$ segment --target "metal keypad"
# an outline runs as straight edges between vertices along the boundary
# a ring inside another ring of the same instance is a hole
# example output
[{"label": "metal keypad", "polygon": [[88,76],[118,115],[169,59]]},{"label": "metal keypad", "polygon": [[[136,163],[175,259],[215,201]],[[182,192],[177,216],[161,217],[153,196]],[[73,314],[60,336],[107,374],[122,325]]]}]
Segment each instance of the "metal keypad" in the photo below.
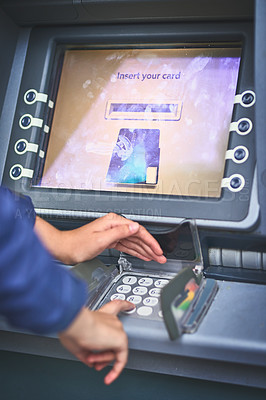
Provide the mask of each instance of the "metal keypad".
[{"label": "metal keypad", "polygon": [[162,320],[162,315],[160,303],[160,294],[161,290],[169,281],[169,279],[154,277],[140,276],[129,274],[127,274],[122,276],[113,286],[105,297],[103,304],[113,300],[121,299],[122,300],[127,300],[131,302],[136,306],[134,310],[125,313],[138,318],[147,318],[154,320]]}]

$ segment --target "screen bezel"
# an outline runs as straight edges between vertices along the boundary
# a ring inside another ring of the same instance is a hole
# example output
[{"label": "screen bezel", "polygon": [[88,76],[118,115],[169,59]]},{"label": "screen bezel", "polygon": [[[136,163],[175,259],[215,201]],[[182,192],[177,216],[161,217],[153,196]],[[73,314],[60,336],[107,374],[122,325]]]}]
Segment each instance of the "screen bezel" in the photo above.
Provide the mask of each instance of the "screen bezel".
[{"label": "screen bezel", "polygon": [[[224,177],[240,171],[246,182],[244,189],[239,192],[232,192],[223,188],[221,198],[156,195],[147,195],[134,193],[100,192],[66,189],[54,189],[32,186],[32,179],[26,178],[12,181],[9,175],[10,167],[19,161],[23,166],[37,170],[39,158],[33,153],[28,152],[24,155],[13,154],[16,141],[24,135],[29,142],[40,143],[48,138],[36,127],[31,128],[29,132],[20,132],[18,121],[21,115],[29,113],[40,116],[46,125],[51,126],[52,113],[45,104],[38,103],[28,106],[23,100],[24,93],[31,87],[40,92],[49,94],[49,98],[55,101],[57,89],[55,82],[59,82],[60,68],[54,68],[55,63],[60,65],[63,49],[68,48],[130,48],[170,46],[177,45],[199,47],[203,44],[215,47],[226,44],[242,43],[242,54],[237,89],[237,93],[254,88],[253,61],[251,55],[253,51],[252,31],[249,23],[241,24],[224,23],[216,24],[184,24],[168,23],[170,24],[115,25],[63,28],[37,28],[32,31],[21,85],[6,164],[3,183],[17,191],[30,195],[38,212],[52,216],[67,216],[73,219],[80,218],[88,219],[109,212],[115,212],[136,219],[154,222],[177,221],[184,218],[193,218],[218,224],[227,221],[239,222],[247,218],[250,208],[255,162],[255,153],[249,150],[249,160],[240,166],[226,161]],[[230,133],[229,138],[228,149],[244,143],[248,149],[254,148],[254,135],[250,134],[243,137]],[[237,105],[234,109],[232,121],[245,117],[254,120],[254,107],[246,109]]]}]

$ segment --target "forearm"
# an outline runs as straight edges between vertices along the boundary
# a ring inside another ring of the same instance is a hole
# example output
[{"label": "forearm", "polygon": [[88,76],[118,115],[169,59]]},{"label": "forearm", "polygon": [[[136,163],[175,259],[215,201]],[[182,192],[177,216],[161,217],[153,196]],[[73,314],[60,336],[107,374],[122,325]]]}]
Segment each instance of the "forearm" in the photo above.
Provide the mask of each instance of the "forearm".
[{"label": "forearm", "polygon": [[74,230],[66,231],[60,231],[45,221],[40,218],[36,217],[35,229],[42,242],[54,257],[66,264],[76,264],[95,257],[107,248],[113,248],[140,258],[146,261],[154,260],[160,263],[166,263],[166,258],[161,254],[163,253],[159,245],[156,241],[148,232],[145,228],[134,222],[112,213],[110,213],[92,222]]},{"label": "forearm", "polygon": [[41,218],[37,216],[36,219],[34,229],[36,233],[42,242],[43,244],[52,255],[55,258],[66,264],[70,264],[75,263],[75,259],[73,249],[73,244],[71,239],[72,231],[61,231],[56,228]]},{"label": "forearm", "polygon": [[[89,245],[92,238],[90,238],[91,234],[90,223],[79,228],[73,230],[61,231],[39,217],[36,217],[36,221],[34,227],[35,231],[46,248],[53,256],[53,257],[67,265],[73,265],[94,257],[96,255],[88,252]],[[98,237],[99,241],[101,241],[101,237]],[[93,241],[98,240],[94,237]]]}]

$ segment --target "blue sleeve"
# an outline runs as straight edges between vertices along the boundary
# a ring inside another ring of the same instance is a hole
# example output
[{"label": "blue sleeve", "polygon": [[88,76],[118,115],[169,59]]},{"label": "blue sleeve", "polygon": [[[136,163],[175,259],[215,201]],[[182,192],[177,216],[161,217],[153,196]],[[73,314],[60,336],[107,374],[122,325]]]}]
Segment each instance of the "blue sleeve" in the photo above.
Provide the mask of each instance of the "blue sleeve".
[{"label": "blue sleeve", "polygon": [[26,196],[23,195],[18,193],[12,192],[8,188],[1,186],[0,189],[0,207],[2,207],[2,201],[4,201],[4,198],[7,203],[8,201],[13,202],[15,206],[14,210],[14,214],[12,215],[12,219],[27,219],[32,226],[34,225],[36,216],[35,210],[31,200],[30,197]]},{"label": "blue sleeve", "polygon": [[86,283],[78,279],[67,270],[56,263],[40,242],[33,230],[35,215],[34,211],[30,212],[32,205],[28,199],[14,198],[13,194],[7,190],[0,188],[0,313],[8,319],[10,323],[17,327],[30,330],[37,333],[55,333],[64,330],[72,321],[87,301],[87,288]]}]

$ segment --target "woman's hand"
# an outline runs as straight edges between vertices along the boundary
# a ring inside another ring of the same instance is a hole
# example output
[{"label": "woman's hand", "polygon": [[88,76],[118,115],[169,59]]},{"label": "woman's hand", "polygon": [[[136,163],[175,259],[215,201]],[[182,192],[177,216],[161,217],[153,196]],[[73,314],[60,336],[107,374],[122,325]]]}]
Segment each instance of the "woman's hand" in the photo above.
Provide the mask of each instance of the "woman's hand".
[{"label": "woman's hand", "polygon": [[113,367],[106,376],[104,380],[105,384],[110,384],[119,376],[126,364],[128,356],[128,339],[121,323],[116,315],[121,311],[125,311],[134,308],[133,304],[126,301],[116,300],[107,304],[97,311],[90,311],[84,307],[69,327],[64,331],[59,334],[60,340],[64,347],[73,354],[81,361],[90,367],[94,367],[98,371],[110,363],[114,361]]},{"label": "woman's hand", "polygon": [[48,249],[58,259],[67,264],[74,264],[91,259],[98,255],[106,248],[113,248],[139,258],[146,261],[154,260],[160,263],[165,263],[166,259],[158,243],[152,235],[142,226],[135,222],[113,213],[109,213],[103,217],[97,219],[92,222],[81,227],[70,231],[60,231],[55,228],[43,220],[37,217],[35,227],[37,233]]}]

